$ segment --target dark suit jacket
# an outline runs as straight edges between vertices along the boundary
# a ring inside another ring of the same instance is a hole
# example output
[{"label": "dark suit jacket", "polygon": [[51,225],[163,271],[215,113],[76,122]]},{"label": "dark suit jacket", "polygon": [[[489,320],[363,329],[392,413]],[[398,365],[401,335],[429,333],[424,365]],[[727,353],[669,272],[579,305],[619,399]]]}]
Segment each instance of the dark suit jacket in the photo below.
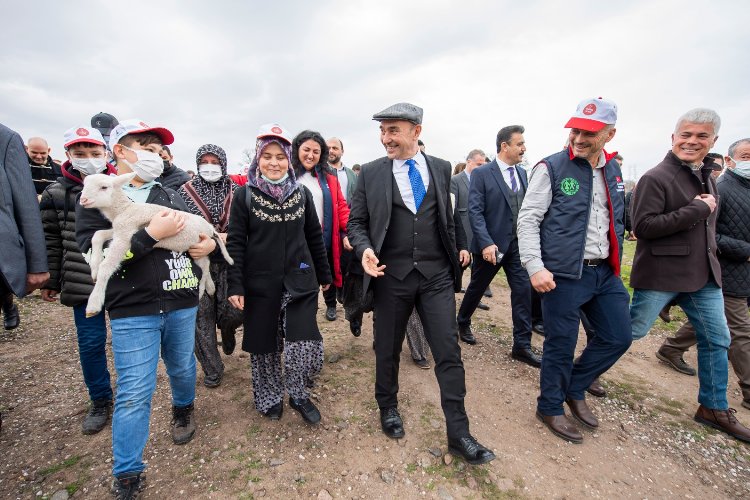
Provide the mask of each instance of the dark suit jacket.
[{"label": "dark suit jacket", "polygon": [[464,170],[458,174],[451,177],[450,186],[451,193],[455,196],[455,208],[458,213],[468,244],[471,245],[473,235],[469,220],[468,211],[469,181],[469,177]]},{"label": "dark suit jacket", "polygon": [[[633,231],[638,239],[632,268],[630,284],[632,288],[679,292],[694,292],[705,286],[711,277],[721,286],[721,270],[716,254],[716,223],[717,211],[711,213],[709,208],[703,201],[693,199],[698,195],[707,192],[718,198],[715,181],[710,175],[712,160],[704,159],[704,172],[694,173],[689,166],[685,165],[670,151],[662,162],[647,172],[640,178],[632,196],[631,207]],[[701,185],[701,177],[706,179],[706,188]]]},{"label": "dark suit jacket", "polygon": [[[471,181],[468,204],[469,219],[473,233],[473,237],[470,247],[470,252],[480,254],[485,247],[495,244],[501,253],[506,254],[513,237],[513,217],[509,200],[512,192],[507,185],[499,168],[497,161],[493,161],[473,170],[471,174]],[[525,193],[528,186],[526,170],[521,167],[516,166],[515,170],[519,181]]]},{"label": "dark suit jacket", "polygon": [[[392,160],[384,157],[362,166],[353,199],[348,225],[348,237],[360,262],[366,248],[372,248],[376,255],[380,253],[390,222],[393,203],[392,197],[394,180],[392,172]],[[450,201],[449,190],[451,167],[450,162],[434,157],[425,155],[431,182],[435,188],[438,210],[438,228],[443,247],[451,263],[456,291],[460,290],[461,280],[461,269],[458,257],[454,218]],[[363,282],[364,290],[370,286],[370,276],[365,274]],[[459,241],[459,248],[466,248],[465,242]]]},{"label": "dark suit jacket", "polygon": [[13,292],[19,297],[26,294],[26,273],[39,273],[48,271],[46,247],[39,206],[23,142],[17,133],[0,124],[0,272]]}]

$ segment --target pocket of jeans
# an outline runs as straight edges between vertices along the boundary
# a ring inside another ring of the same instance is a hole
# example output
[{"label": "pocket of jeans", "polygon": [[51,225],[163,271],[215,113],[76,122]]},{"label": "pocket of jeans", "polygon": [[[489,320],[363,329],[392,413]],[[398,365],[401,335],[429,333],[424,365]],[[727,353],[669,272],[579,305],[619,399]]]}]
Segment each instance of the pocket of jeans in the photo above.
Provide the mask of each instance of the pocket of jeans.
[{"label": "pocket of jeans", "polygon": [[685,256],[690,255],[690,247],[686,245],[671,245],[667,246],[651,246],[651,254],[655,256]]}]

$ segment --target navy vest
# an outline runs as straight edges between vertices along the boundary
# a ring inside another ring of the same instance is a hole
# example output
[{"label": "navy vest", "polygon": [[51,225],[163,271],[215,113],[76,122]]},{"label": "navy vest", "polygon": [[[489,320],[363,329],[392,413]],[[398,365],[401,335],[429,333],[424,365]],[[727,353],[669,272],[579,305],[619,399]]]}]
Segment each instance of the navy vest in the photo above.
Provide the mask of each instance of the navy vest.
[{"label": "navy vest", "polygon": [[[580,279],[582,273],[586,234],[591,208],[593,177],[591,164],[583,158],[571,158],[569,150],[565,149],[540,161],[546,165],[549,173],[552,190],[552,201],[540,227],[541,248],[542,258],[545,268],[555,275],[567,278]],[[622,174],[618,163],[612,157],[603,168],[609,202],[610,216],[609,240],[610,244],[608,260],[616,275],[619,275],[623,241],[624,227],[623,221],[624,207]]]}]

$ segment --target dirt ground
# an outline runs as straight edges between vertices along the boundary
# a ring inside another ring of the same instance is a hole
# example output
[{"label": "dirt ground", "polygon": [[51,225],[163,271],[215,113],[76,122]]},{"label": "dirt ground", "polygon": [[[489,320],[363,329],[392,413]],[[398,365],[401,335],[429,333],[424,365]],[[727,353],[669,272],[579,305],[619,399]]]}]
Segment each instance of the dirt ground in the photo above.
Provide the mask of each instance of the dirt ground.
[{"label": "dirt ground", "polygon": [[[673,326],[659,322],[647,338],[638,342],[603,379],[608,397],[588,399],[602,422],[598,432],[584,431],[583,445],[568,444],[550,434],[534,417],[539,371],[509,359],[511,332],[508,291],[498,277],[488,312],[478,311],[474,323],[478,346],[462,345],[468,388],[466,403],[474,436],[497,453],[497,460],[481,467],[468,467],[460,460],[446,457],[445,431],[434,374],[412,364],[407,348],[402,356],[400,403],[407,438],[394,442],[381,433],[373,395],[374,371],[371,322],[367,317],[361,338],[353,338],[339,308],[339,319],[331,324],[318,315],[325,342],[326,362],[314,395],[324,419],[318,427],[307,426],[288,405],[280,422],[266,421],[253,407],[248,356],[239,350],[225,358],[226,374],[218,389],[205,389],[199,369],[196,406],[197,435],[187,446],[173,446],[169,433],[171,414],[168,380],[161,364],[153,405],[151,436],[144,455],[148,462],[146,498],[517,498],[748,498],[750,494],[750,448],[691,421],[696,408],[697,378],[678,374],[656,360],[654,352]],[[78,360],[72,311],[60,305],[41,302],[38,293],[19,302],[23,322],[17,330],[0,333],[0,410],[4,414],[0,441],[0,498],[107,498],[111,480],[111,427],[94,436],[83,436],[79,428],[88,404]],[[729,398],[743,423],[750,424],[750,412],[742,407],[735,376],[731,372]],[[686,360],[696,366],[695,352],[687,354]],[[534,335],[534,346],[541,348],[541,338]]]}]

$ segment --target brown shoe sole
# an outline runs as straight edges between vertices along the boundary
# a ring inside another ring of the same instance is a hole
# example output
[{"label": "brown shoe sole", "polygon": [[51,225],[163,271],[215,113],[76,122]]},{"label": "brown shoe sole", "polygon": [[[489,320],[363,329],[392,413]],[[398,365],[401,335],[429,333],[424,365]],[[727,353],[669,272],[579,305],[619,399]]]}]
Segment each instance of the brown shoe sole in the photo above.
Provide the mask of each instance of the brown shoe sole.
[{"label": "brown shoe sole", "polygon": [[738,440],[743,442],[750,443],[750,438],[734,434],[728,431],[728,430],[713,422],[702,418],[696,415],[693,419],[697,422],[701,424],[705,425],[720,431]]},{"label": "brown shoe sole", "polygon": [[571,443],[576,444],[582,444],[583,439],[577,440],[558,432],[548,425],[544,420],[542,415],[537,411],[536,416],[548,429],[551,433],[560,438]]}]

